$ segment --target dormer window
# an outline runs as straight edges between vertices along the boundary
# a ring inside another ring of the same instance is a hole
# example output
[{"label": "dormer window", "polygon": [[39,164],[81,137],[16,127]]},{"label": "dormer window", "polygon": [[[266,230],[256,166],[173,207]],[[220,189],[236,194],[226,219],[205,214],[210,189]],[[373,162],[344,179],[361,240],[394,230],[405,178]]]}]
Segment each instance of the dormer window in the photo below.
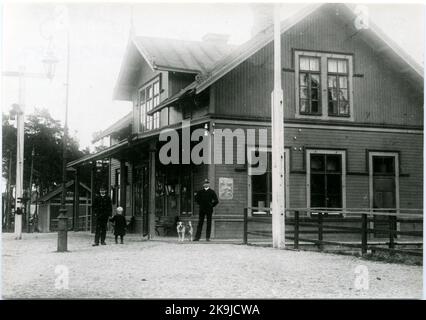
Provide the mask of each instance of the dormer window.
[{"label": "dormer window", "polygon": [[302,118],[328,120],[354,120],[353,113],[352,76],[353,72],[352,63],[353,55],[348,55],[318,52],[304,51],[295,51],[296,100],[296,118]]},{"label": "dormer window", "polygon": [[155,79],[151,81],[140,89],[139,94],[140,101],[141,131],[146,131],[159,128],[160,126],[159,112],[154,113],[153,116],[150,116],[146,113],[154,108],[159,105],[160,101],[160,94],[161,90],[160,77],[156,77]]}]

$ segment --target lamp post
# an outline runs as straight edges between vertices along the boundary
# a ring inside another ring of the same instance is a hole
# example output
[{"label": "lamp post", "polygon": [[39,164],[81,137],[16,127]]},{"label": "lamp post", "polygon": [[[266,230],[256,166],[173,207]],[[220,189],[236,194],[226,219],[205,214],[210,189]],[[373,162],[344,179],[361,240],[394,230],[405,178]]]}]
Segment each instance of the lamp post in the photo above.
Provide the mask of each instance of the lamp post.
[{"label": "lamp post", "polygon": [[[67,54],[66,77],[66,82],[65,113],[64,130],[62,142],[62,183],[61,206],[60,213],[58,217],[58,233],[57,252],[66,252],[67,250],[68,217],[66,205],[66,154],[68,135],[68,112],[69,90],[69,77],[70,55],[70,38],[69,29],[67,29]],[[53,78],[55,70],[55,65],[58,60],[54,56],[52,52],[48,52],[46,56],[43,60],[46,66],[46,71],[50,78]]]},{"label": "lamp post", "polygon": [[43,62],[45,65],[46,73],[51,80],[54,77],[56,64],[58,61],[53,53],[52,44],[54,36],[52,32],[52,27],[56,28],[57,31],[66,29],[67,52],[66,71],[66,82],[65,113],[64,130],[62,142],[62,183],[61,206],[60,213],[58,217],[58,231],[57,252],[63,252],[67,251],[68,216],[66,206],[66,152],[68,136],[68,111],[69,89],[70,57],[70,35],[68,19],[68,9],[63,6],[57,6],[54,11],[52,16],[43,22],[40,27],[40,31],[43,37],[50,42]]}]

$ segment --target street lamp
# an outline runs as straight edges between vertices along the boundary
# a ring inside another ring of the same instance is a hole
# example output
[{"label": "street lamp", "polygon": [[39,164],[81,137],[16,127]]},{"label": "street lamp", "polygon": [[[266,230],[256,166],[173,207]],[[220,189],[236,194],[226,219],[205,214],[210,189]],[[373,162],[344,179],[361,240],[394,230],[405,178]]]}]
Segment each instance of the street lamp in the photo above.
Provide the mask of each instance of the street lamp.
[{"label": "street lamp", "polygon": [[[68,129],[68,111],[69,89],[69,78],[70,56],[70,38],[69,29],[67,29],[67,61],[66,82],[65,84],[66,88],[65,113],[64,132],[62,142],[62,185],[61,206],[60,213],[58,217],[58,241],[57,252],[63,252],[67,251],[68,218],[66,204],[66,153]],[[47,77],[53,80],[58,60],[54,55],[52,50],[48,50],[42,62],[44,63]]]},{"label": "street lamp", "polygon": [[54,56],[53,51],[49,50],[46,54],[42,61],[42,62],[44,65],[46,73],[46,77],[50,80],[52,80],[55,74],[56,68],[56,64],[57,64],[59,60]]}]

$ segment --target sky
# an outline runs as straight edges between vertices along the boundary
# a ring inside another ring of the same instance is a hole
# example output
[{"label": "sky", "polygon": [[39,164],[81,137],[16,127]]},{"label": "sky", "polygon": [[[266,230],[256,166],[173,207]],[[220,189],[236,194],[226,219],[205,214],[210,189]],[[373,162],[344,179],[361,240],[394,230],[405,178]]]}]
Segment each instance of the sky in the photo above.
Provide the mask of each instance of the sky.
[{"label": "sky", "polygon": [[[22,65],[28,73],[44,74],[44,67],[42,61],[48,47],[48,37],[52,36],[53,49],[58,60],[55,76],[52,81],[42,77],[26,79],[25,94],[25,112],[30,115],[36,107],[47,108],[54,118],[63,121],[65,116],[66,50],[66,25],[70,31],[70,66],[68,123],[70,134],[77,138],[82,148],[90,146],[93,133],[106,128],[131,110],[131,103],[112,100],[112,94],[129,36],[132,16],[136,35],[198,40],[208,32],[230,34],[230,43],[241,44],[249,39],[252,25],[252,12],[248,3],[221,4],[213,3],[138,4],[86,3],[64,5],[60,3],[25,3],[17,4],[7,3],[3,5],[1,19],[1,58],[3,71],[16,71]],[[370,18],[376,24],[420,64],[423,65],[424,31],[424,9],[423,5],[381,4],[368,4]],[[7,112],[12,104],[18,101],[18,79],[11,77],[2,77],[1,103],[3,112]],[[282,19],[302,8],[305,4],[282,4]],[[56,17],[56,25],[49,19],[52,15]],[[64,12],[67,12],[68,19],[62,18]]]}]

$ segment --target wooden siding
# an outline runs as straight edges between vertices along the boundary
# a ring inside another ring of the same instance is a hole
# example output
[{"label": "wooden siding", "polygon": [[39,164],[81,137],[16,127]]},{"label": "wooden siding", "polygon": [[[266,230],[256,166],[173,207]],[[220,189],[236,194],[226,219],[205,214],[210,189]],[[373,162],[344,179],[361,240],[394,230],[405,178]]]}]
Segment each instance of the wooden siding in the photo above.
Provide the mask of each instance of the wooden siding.
[{"label": "wooden siding", "polygon": [[[354,60],[354,70],[353,85],[354,99],[353,103],[355,122],[371,124],[423,126],[423,93],[414,87],[370,46],[365,42],[338,18],[329,12],[318,10],[282,35],[282,67],[287,70],[283,72],[283,86],[285,106],[285,118],[290,119],[295,118],[295,78],[293,61],[294,57],[294,50],[307,50],[353,54]],[[217,114],[253,116],[254,117],[270,117],[270,99],[273,86],[273,43],[270,43],[215,83],[215,106]]]},{"label": "wooden siding", "polygon": [[[400,208],[423,208],[423,135],[419,134],[388,133],[378,132],[353,132],[327,129],[285,128],[285,144],[290,150],[290,199],[291,207],[306,207],[306,149],[339,149],[346,150],[347,168],[346,184],[347,196],[346,207],[350,208],[369,207],[368,151],[374,150],[399,152],[400,158]],[[242,210],[247,204],[247,171],[237,170],[235,151],[228,145],[224,152],[234,152],[234,164],[215,164],[215,180],[216,186],[220,177],[234,178],[234,198],[230,200],[222,200],[215,211],[216,215],[242,215]],[[233,130],[238,127],[216,124],[216,128],[229,128]],[[270,147],[270,133],[268,127],[268,144]],[[249,127],[241,127],[245,130]]]}]

